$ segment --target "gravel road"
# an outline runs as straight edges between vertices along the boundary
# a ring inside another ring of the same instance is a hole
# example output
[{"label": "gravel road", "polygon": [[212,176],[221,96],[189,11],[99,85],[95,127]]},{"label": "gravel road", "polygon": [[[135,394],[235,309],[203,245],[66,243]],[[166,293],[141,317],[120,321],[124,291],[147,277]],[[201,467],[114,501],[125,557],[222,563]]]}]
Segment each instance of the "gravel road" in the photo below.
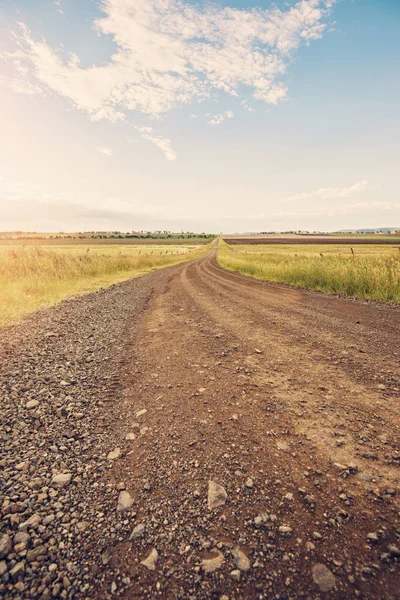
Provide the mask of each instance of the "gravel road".
[{"label": "gravel road", "polygon": [[399,444],[400,406],[400,309],[266,284],[220,269],[213,250],[205,257],[69,301],[27,319],[23,325],[3,331],[0,336],[1,444],[2,487],[1,491],[0,596],[6,598],[102,598],[261,599],[333,598],[400,599]]}]

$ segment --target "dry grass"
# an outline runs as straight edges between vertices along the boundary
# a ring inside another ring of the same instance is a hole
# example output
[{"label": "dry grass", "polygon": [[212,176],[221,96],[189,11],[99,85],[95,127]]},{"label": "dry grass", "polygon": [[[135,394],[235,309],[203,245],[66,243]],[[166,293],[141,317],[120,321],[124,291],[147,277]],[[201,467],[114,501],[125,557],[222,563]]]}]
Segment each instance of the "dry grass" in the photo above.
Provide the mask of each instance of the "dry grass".
[{"label": "dry grass", "polygon": [[263,280],[288,284],[297,287],[318,290],[331,293],[339,293],[347,296],[371,299],[391,303],[400,303],[400,253],[398,249],[385,246],[355,246],[353,256],[350,247],[318,245],[257,246],[243,245],[230,246],[220,241],[218,253],[218,260],[222,267]]},{"label": "dry grass", "polygon": [[172,265],[203,255],[211,246],[195,247],[165,247],[161,246],[148,248],[141,246],[140,248],[105,245],[95,248],[69,245],[65,247],[50,248],[42,247],[3,247],[0,252],[0,327],[16,323],[25,315],[41,308],[49,307],[72,295],[89,292],[127,279],[141,275],[156,269]]}]

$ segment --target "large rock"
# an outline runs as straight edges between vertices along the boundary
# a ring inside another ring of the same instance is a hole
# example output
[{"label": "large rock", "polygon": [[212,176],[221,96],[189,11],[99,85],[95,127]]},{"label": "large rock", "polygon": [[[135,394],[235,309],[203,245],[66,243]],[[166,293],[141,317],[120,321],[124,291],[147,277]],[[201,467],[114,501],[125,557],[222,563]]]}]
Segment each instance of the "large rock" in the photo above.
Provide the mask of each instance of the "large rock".
[{"label": "large rock", "polygon": [[117,511],[120,512],[124,511],[132,507],[134,501],[133,499],[127,491],[121,491],[119,495],[117,507]]},{"label": "large rock", "polygon": [[331,571],[327,567],[321,563],[318,563],[312,566],[312,574],[314,582],[318,585],[321,591],[326,592],[331,591],[335,586],[335,578]]},{"label": "large rock", "polygon": [[223,487],[212,480],[210,480],[208,490],[208,507],[210,511],[216,508],[225,504],[227,497],[227,493]]}]

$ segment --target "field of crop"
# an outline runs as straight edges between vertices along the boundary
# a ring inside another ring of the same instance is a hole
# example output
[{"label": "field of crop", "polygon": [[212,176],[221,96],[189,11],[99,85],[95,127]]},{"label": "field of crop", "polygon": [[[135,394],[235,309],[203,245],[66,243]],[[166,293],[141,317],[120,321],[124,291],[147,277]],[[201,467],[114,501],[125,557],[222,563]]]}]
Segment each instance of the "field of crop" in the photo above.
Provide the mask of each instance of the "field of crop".
[{"label": "field of crop", "polygon": [[134,277],[144,274],[155,269],[173,265],[202,255],[209,249],[209,245],[190,245],[186,239],[186,244],[172,245],[154,245],[88,244],[84,245],[71,243],[39,246],[27,243],[22,247],[17,244],[0,245],[0,327],[16,323],[25,315],[41,308],[52,306],[68,296],[88,292]]},{"label": "field of crop", "polygon": [[340,245],[238,245],[230,246],[221,240],[218,251],[218,262],[224,268],[267,281],[287,284],[297,287],[381,301],[391,303],[400,303],[400,252],[397,246],[357,245],[352,251],[350,246]]}]

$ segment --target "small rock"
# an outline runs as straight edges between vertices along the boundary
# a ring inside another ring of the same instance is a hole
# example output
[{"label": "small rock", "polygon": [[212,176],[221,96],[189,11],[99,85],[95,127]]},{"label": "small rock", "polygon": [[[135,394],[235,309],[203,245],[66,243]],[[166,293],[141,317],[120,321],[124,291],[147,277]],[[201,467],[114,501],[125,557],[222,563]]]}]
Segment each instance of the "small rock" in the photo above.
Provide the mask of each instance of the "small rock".
[{"label": "small rock", "polygon": [[129,538],[130,541],[138,538],[142,536],[145,530],[145,525],[143,524],[139,524],[133,529],[132,533]]},{"label": "small rock", "polygon": [[288,443],[283,441],[278,441],[277,444],[277,448],[282,451],[289,451],[290,448]]},{"label": "small rock", "polygon": [[307,541],[305,545],[306,549],[309,551],[315,550],[315,544],[309,541]]},{"label": "small rock", "polygon": [[367,534],[367,539],[368,541],[373,543],[378,542],[379,539],[377,534],[372,532]]},{"label": "small rock", "polygon": [[30,528],[34,529],[38,527],[41,522],[41,518],[38,514],[34,514],[26,521],[20,524],[19,525],[19,530],[21,531],[25,531],[29,528]]},{"label": "small rock", "polygon": [[23,543],[27,544],[30,538],[30,535],[24,531],[20,531],[16,533],[13,539],[13,542],[14,544]]},{"label": "small rock", "polygon": [[117,512],[121,512],[126,510],[130,508],[133,504],[134,500],[133,499],[127,491],[121,491],[119,495],[117,507]]},{"label": "small rock", "polygon": [[288,534],[292,533],[292,528],[289,526],[284,526],[284,525],[279,527],[279,532],[284,534]]},{"label": "small rock", "polygon": [[250,567],[250,561],[247,556],[239,547],[235,547],[232,552],[235,562],[235,563],[239,570],[243,571],[247,571]]},{"label": "small rock", "polygon": [[52,482],[51,482],[53,486],[59,489],[63,488],[70,483],[72,477],[72,473],[63,473],[55,475],[52,479]]},{"label": "small rock", "polygon": [[230,574],[231,576],[234,580],[239,581],[241,576],[241,574],[240,570],[236,569],[238,570],[232,570]]},{"label": "small rock", "polygon": [[213,552],[217,554],[211,558],[207,559],[203,559],[201,565],[205,573],[210,573],[216,570],[221,567],[224,561],[224,559],[223,555],[218,549],[214,549]]},{"label": "small rock", "polygon": [[157,561],[159,556],[157,550],[153,548],[147,558],[142,561],[140,563],[148,569],[154,571],[155,569],[155,565]]},{"label": "small rock", "polygon": [[245,483],[246,487],[250,489],[254,487],[254,482],[252,478],[250,476],[246,481]]},{"label": "small rock", "polygon": [[108,454],[107,459],[109,460],[113,460],[118,459],[121,455],[121,449],[118,447],[116,448]]},{"label": "small rock", "polygon": [[39,401],[37,400],[31,400],[26,403],[26,408],[31,409],[35,408],[39,405]]},{"label": "small rock", "polygon": [[12,546],[11,538],[7,534],[3,534],[0,538],[0,559],[4,558],[11,552]]},{"label": "small rock", "polygon": [[222,486],[211,480],[210,479],[208,490],[208,510],[212,510],[216,508],[225,504],[227,498],[227,494],[225,490]]},{"label": "small rock", "polygon": [[335,578],[331,571],[327,567],[321,563],[318,563],[312,566],[312,576],[314,581],[319,587],[321,591],[326,592],[331,591],[335,586]]},{"label": "small rock", "polygon": [[19,562],[15,564],[9,572],[11,577],[11,578],[15,579],[25,571],[25,566],[24,562]]},{"label": "small rock", "polygon": [[126,435],[125,439],[129,441],[134,440],[136,436],[135,435],[135,434],[131,432]]},{"label": "small rock", "polygon": [[136,418],[138,418],[143,415],[147,413],[147,409],[141,409],[143,410],[139,410],[136,414]]},{"label": "small rock", "polygon": [[2,577],[7,571],[7,565],[5,560],[1,560],[0,563],[0,577]]},{"label": "small rock", "polygon": [[400,558],[400,549],[397,547],[393,545],[389,545],[388,548],[390,554],[395,557]]}]

